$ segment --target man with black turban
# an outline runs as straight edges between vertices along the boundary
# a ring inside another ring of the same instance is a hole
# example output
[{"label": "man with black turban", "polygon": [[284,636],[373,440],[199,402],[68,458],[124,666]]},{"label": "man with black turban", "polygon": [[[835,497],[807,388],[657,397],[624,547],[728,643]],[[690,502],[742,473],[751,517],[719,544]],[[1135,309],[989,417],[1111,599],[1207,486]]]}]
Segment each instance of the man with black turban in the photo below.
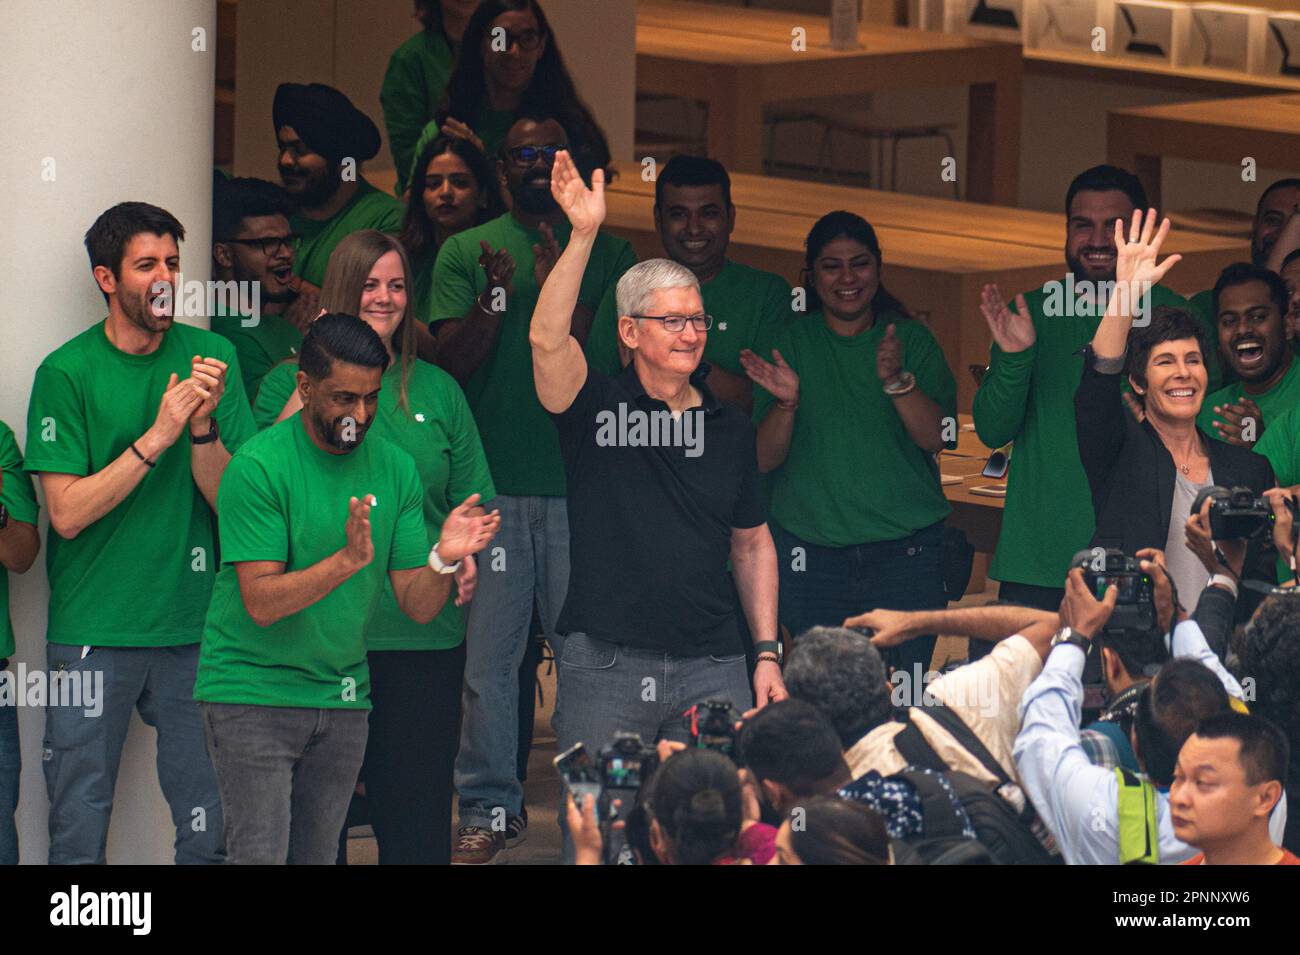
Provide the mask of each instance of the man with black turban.
[{"label": "man with black turban", "polygon": [[324,84],[281,83],[274,96],[273,119],[279,153],[278,168],[283,185],[300,206],[289,222],[294,233],[302,237],[293,270],[305,282],[321,286],[331,252],[346,235],[362,229],[375,229],[392,234],[399,233],[404,209],[398,200],[380,191],[360,176],[360,164],[378,154],[381,140],[376,125],[341,92]]}]

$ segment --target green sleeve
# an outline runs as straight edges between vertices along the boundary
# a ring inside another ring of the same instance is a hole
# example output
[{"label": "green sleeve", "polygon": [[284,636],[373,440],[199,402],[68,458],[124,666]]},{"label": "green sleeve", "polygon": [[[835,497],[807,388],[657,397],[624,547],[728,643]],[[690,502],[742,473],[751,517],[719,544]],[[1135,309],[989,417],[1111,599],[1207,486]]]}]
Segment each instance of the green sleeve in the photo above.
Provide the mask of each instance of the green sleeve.
[{"label": "green sleeve", "polygon": [[467,314],[486,285],[486,277],[478,263],[477,246],[471,251],[460,235],[449,237],[439,252],[434,268],[432,302],[429,315],[430,322],[463,317]]},{"label": "green sleeve", "polygon": [[[253,561],[272,561],[287,562],[289,550],[289,532],[286,515],[262,463],[245,454],[233,456],[223,475],[218,494],[219,532],[223,564]],[[346,520],[346,513],[339,519]]]},{"label": "green sleeve", "polygon": [[607,290],[596,311],[584,350],[589,366],[593,370],[606,375],[616,375],[620,370],[620,359],[617,340],[617,324],[618,318],[615,286]]},{"label": "green sleeve", "polygon": [[24,468],[22,456],[13,432],[4,424],[0,422],[0,469],[3,473],[3,486],[0,490],[0,502],[4,505],[12,520],[33,524],[37,522],[39,511],[33,480]]},{"label": "green sleeve", "polygon": [[44,363],[36,372],[28,410],[26,470],[31,473],[48,472],[87,476],[92,471],[86,420],[81,398],[73,381],[62,369]]},{"label": "green sleeve", "polygon": [[296,373],[298,369],[296,362],[282,362],[273,367],[263,379],[252,407],[252,420],[257,430],[264,430],[274,424],[296,387]]},{"label": "green sleeve", "polygon": [[421,567],[427,560],[431,544],[424,520],[421,487],[415,464],[408,454],[402,453],[394,458],[398,478],[401,506],[394,526],[392,543],[389,554],[388,570],[403,570]]},{"label": "green sleeve", "polygon": [[401,233],[405,211],[405,207],[391,197],[383,195],[387,201],[386,210],[373,227],[379,231],[395,236]]},{"label": "green sleeve", "polygon": [[973,417],[977,435],[988,448],[999,448],[1015,439],[1022,429],[1032,382],[1036,345],[1016,353],[1005,353],[995,343],[991,348],[989,369],[979,387],[973,402]]},{"label": "green sleeve", "polygon": [[[904,347],[904,366],[915,375],[918,387],[924,394],[938,405],[943,416],[956,422],[956,382],[940,346],[929,331],[919,323]],[[956,448],[956,438],[945,443],[950,450]]]},{"label": "green sleeve", "polygon": [[[778,277],[774,277],[769,286],[769,290],[764,302],[759,321],[755,329],[754,339],[750,346],[753,351],[768,361],[772,360],[771,350],[782,334],[786,325],[795,315],[791,308],[792,302],[792,291],[788,283]],[[743,367],[739,373],[743,375]]]},{"label": "green sleeve", "polygon": [[423,79],[418,58],[406,54],[399,48],[391,57],[381,86],[380,100],[397,178],[395,193],[400,196],[405,190],[409,172],[416,156],[414,148],[426,123],[431,119],[433,105],[426,102]]},{"label": "green sleeve", "polygon": [[439,136],[439,126],[436,120],[430,118],[420,131],[406,164],[406,176],[399,179],[399,189],[404,191],[406,187],[415,177],[416,171],[414,167],[416,162],[426,146]]},{"label": "green sleeve", "polygon": [[1296,429],[1300,422],[1296,409],[1292,409],[1271,425],[1267,427],[1254,446],[1254,450],[1268,459],[1280,487],[1288,487],[1300,483],[1300,472],[1296,467]]},{"label": "green sleeve", "polygon": [[220,357],[228,365],[225,391],[217,407],[215,415],[218,426],[220,439],[227,451],[233,455],[243,443],[257,432],[250,406],[244,387],[243,378],[235,348],[224,337],[221,341],[228,353]]},{"label": "green sleeve", "polygon": [[449,375],[446,384],[446,401],[451,428],[450,469],[447,492],[450,507],[456,507],[472,494],[478,493],[485,504],[497,496],[475,421],[461,387]]}]

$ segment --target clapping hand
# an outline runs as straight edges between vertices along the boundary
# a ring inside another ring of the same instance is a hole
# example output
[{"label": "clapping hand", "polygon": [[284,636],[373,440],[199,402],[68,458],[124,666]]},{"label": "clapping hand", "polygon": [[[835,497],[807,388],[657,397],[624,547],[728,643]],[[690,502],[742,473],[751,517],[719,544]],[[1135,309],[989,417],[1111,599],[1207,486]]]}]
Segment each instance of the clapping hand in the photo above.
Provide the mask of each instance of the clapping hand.
[{"label": "clapping hand", "polygon": [[476,492],[451,511],[442,526],[437,546],[439,558],[445,563],[451,564],[480,551],[487,545],[500,528],[501,518],[499,509],[487,514],[479,504],[481,497]]},{"label": "clapping hand", "polygon": [[888,384],[896,380],[902,371],[903,353],[902,341],[895,336],[895,324],[891,323],[887,326],[885,334],[876,350],[876,368],[877,374],[882,383]]},{"label": "clapping hand", "polygon": [[374,549],[371,535],[370,510],[375,500],[374,496],[367,494],[361,499],[352,496],[349,502],[349,514],[345,529],[346,536],[345,553],[352,566],[358,570],[368,565],[374,559]]},{"label": "clapping hand", "polygon": [[1006,304],[997,284],[984,285],[981,299],[980,308],[997,346],[1005,353],[1015,353],[1025,351],[1035,343],[1036,333],[1030,312],[1023,294],[1017,294],[1015,301],[1016,309],[1014,313]]},{"label": "clapping hand", "polygon": [[226,376],[228,369],[227,363],[215,358],[196,355],[192,357],[192,371],[191,380],[202,388],[205,393],[203,400],[194,410],[191,417],[191,431],[197,426],[206,433],[209,419],[215,412],[224,393]]},{"label": "clapping hand", "polygon": [[163,447],[169,447],[176,441],[194,413],[209,396],[209,393],[191,378],[181,381],[176,373],[172,373],[160,402],[159,410],[154,424],[151,429],[157,434]]},{"label": "clapping hand", "polygon": [[535,258],[534,271],[535,280],[538,288],[542,287],[558,259],[562,251],[549,224],[542,222],[539,226],[539,231],[542,239],[541,243],[533,245],[532,249]]},{"label": "clapping hand", "polygon": [[[1214,413],[1224,420],[1214,420],[1213,425],[1219,438],[1225,442],[1250,449],[1262,434],[1264,425],[1261,411],[1253,400],[1243,395],[1234,403],[1214,407]],[[1248,430],[1252,432],[1250,440],[1246,440],[1246,434]]]},{"label": "clapping hand", "polygon": [[789,407],[799,404],[799,376],[787,363],[775,347],[772,351],[775,364],[767,362],[750,349],[743,349],[739,354],[739,359],[746,374],[751,380],[769,392],[781,405]]},{"label": "clapping hand", "polygon": [[487,276],[487,293],[500,287],[508,297],[513,294],[512,280],[516,267],[514,259],[506,249],[494,250],[487,242],[480,240],[481,254],[478,261]]}]

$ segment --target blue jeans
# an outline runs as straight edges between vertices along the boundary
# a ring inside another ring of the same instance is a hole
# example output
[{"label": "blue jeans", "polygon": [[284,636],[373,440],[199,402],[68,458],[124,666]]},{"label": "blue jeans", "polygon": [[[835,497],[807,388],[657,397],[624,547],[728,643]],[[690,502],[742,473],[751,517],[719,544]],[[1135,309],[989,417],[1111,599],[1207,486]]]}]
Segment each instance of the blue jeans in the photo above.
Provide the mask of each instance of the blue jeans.
[{"label": "blue jeans", "polygon": [[[740,713],[752,708],[753,697],[745,654],[738,651],[725,656],[684,657],[626,647],[576,632],[566,635],[562,651],[558,655],[556,704],[553,720],[560,754],[581,741],[593,759],[618,731],[639,733],[644,743],[653,743],[663,722],[680,716],[693,705],[708,700],[729,700]],[[565,828],[565,801],[561,798],[560,823],[565,835],[565,860],[572,860],[572,845]]]},{"label": "blue jeans", "polygon": [[43,763],[49,801],[49,864],[103,864],[119,764],[132,710],[138,710],[144,722],[157,730],[157,773],[176,828],[176,863],[216,863],[224,860],[223,823],[216,778],[205,744],[198,704],[192,699],[199,645],[160,647],[97,647],[83,658],[81,646],[47,644],[49,670],[81,675],[82,684],[92,684],[102,677],[102,711],[96,714],[78,705],[46,705]]},{"label": "blue jeans", "polygon": [[[812,626],[841,626],[845,619],[876,608],[898,610],[943,609],[947,604],[942,575],[942,522],[899,540],[832,548],[809,543],[777,527],[775,535],[780,579],[779,616],[796,642],[801,633]],[[885,652],[887,664],[910,671],[919,662],[924,672],[929,666],[937,637],[921,636]]]},{"label": "blue jeans", "polygon": [[[17,706],[0,704],[0,865],[16,865],[18,861],[18,842],[15,815],[18,803],[21,762],[21,757],[17,715]],[[16,677],[4,669],[4,664],[0,661],[0,687],[6,679],[15,700],[19,689],[16,685]]]},{"label": "blue jeans", "polygon": [[569,573],[569,536],[566,499],[558,497],[500,495],[493,505],[501,511],[501,528],[493,542],[478,557],[478,585],[468,613],[461,736],[455,771],[461,825],[490,828],[500,807],[509,815],[517,815],[522,808],[523,790],[517,776],[518,745],[519,671],[529,635],[535,598],[545,636],[559,656],[562,640],[554,631],[567,592]]}]

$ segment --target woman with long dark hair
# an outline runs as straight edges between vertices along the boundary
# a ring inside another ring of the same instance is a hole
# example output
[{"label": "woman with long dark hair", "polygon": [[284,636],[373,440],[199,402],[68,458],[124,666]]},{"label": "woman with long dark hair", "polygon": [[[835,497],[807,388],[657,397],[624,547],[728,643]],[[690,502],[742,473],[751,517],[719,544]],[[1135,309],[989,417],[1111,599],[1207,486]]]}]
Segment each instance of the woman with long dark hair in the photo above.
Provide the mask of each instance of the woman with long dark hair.
[{"label": "woman with long dark hair", "polygon": [[421,134],[442,103],[454,65],[456,53],[469,20],[478,4],[478,0],[415,0],[415,15],[422,27],[421,32],[408,39],[391,55],[379,96],[397,174],[396,194],[402,195]]},{"label": "woman with long dark hair", "polygon": [[611,156],[608,143],[590,108],[582,101],[565,66],[556,40],[538,0],[484,0],[473,14],[465,31],[443,105],[438,111],[436,120],[426,126],[414,151],[420,152],[425,143],[441,133],[473,140],[489,158],[496,158],[511,126],[523,111],[542,110],[556,118],[569,134],[569,150],[585,179],[593,169],[610,166]]},{"label": "woman with long dark hair", "polygon": [[409,259],[413,278],[413,314],[421,324],[427,325],[430,319],[428,308],[432,286],[432,274],[438,251],[449,236],[496,218],[507,211],[495,170],[477,146],[465,139],[441,134],[426,145],[417,158],[400,239]]},{"label": "woman with long dark hair", "polygon": [[[794,637],[814,625],[837,626],[866,607],[911,610],[946,606],[941,563],[942,523],[951,510],[941,489],[935,454],[955,438],[956,384],[940,347],[928,330],[883,285],[881,248],[871,224],[853,213],[838,210],[821,218],[808,233],[804,281],[811,313],[788,324],[769,362],[748,349],[739,356],[748,376],[755,382],[755,417],[759,471],[773,472],[771,513],[780,569],[779,615]],[[935,640],[931,635],[890,650],[895,666],[928,665]]]}]

